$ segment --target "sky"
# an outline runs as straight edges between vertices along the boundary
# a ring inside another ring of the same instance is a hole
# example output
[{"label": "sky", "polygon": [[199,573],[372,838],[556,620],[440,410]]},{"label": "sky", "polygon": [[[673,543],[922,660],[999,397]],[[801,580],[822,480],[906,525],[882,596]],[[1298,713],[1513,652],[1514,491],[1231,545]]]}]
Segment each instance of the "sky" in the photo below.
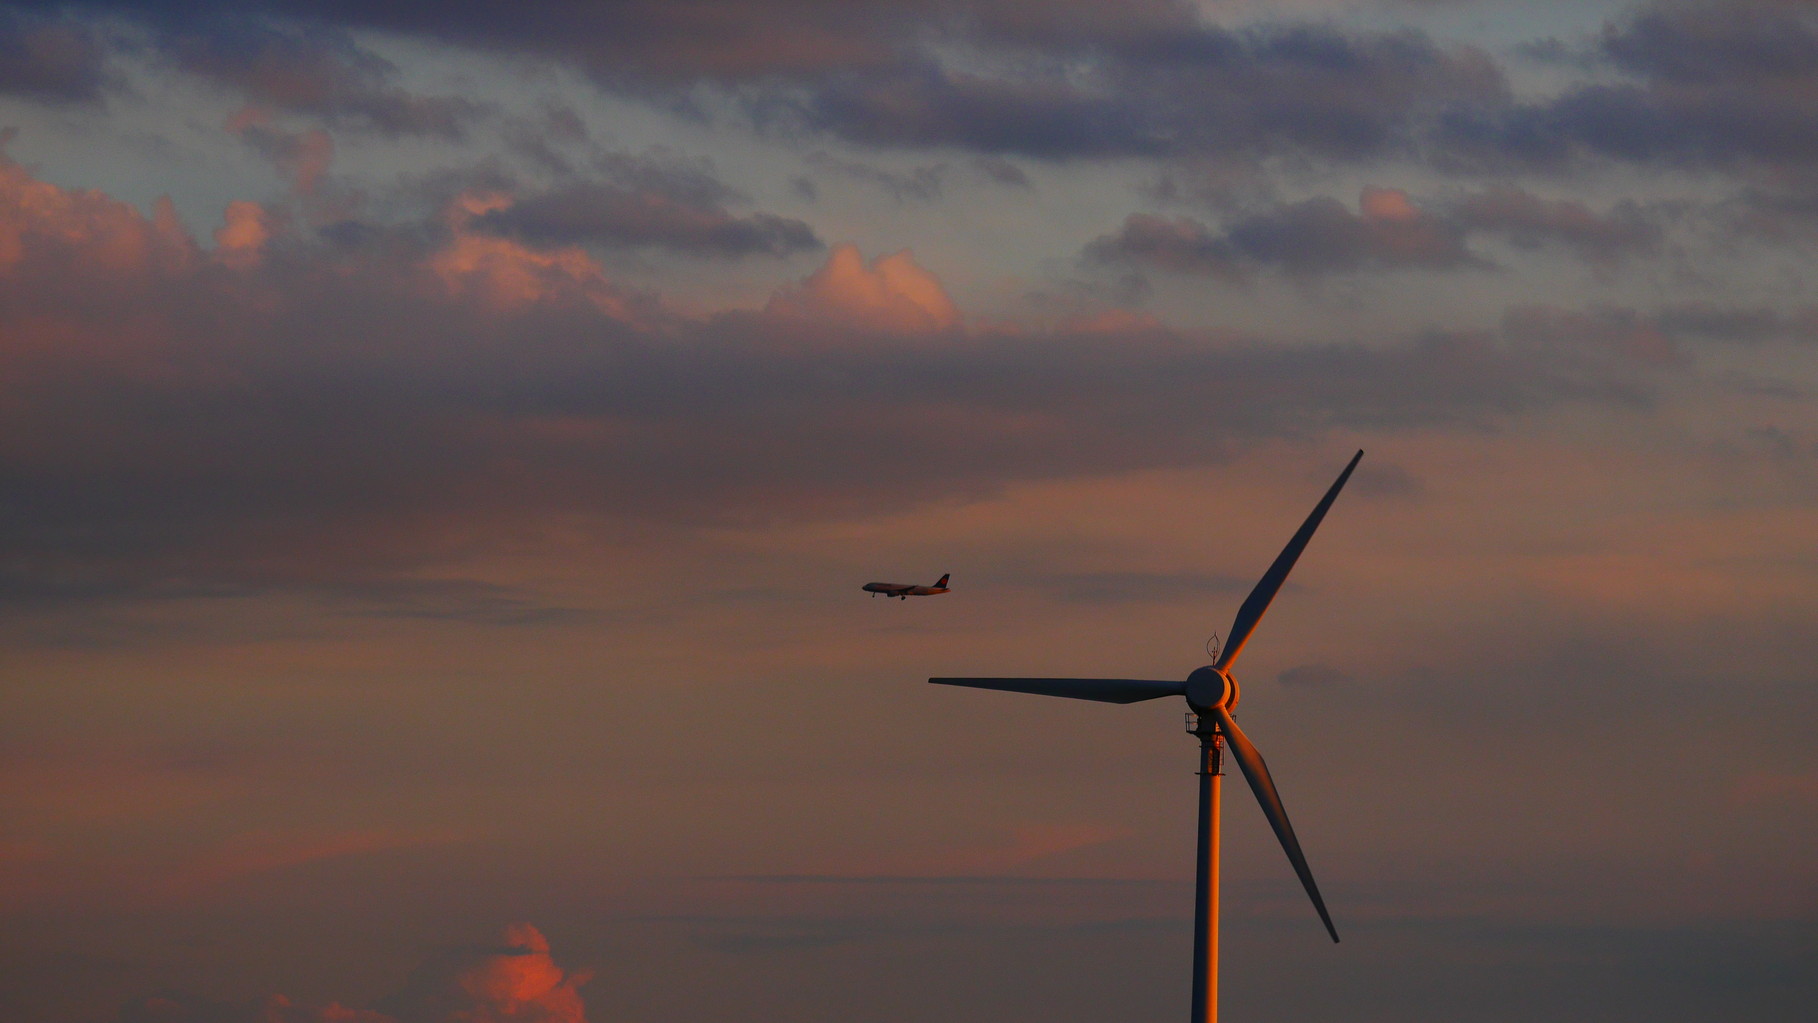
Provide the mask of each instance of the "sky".
[{"label": "sky", "polygon": [[[1243,786],[1227,786],[1222,1006],[1232,1020],[1790,1022],[1818,1003],[1818,288],[1818,8],[1808,1],[1495,4],[1470,0],[776,0],[77,2],[0,4],[0,1016],[25,1023],[1094,1023],[1185,1015],[1191,942],[1196,747],[1175,700],[1118,706],[927,686],[937,674],[1183,678],[1353,451],[1368,452],[1239,663],[1242,725],[1269,762],[1344,943],[1331,945]],[[947,572],[952,593],[898,602],[867,597],[864,582],[928,583]]]}]

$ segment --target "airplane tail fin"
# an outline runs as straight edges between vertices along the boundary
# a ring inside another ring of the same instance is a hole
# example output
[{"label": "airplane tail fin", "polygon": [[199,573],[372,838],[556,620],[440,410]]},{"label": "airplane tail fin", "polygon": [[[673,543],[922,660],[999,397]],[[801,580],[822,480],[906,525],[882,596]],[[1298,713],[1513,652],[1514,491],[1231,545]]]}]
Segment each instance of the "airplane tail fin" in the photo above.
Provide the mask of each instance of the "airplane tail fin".
[{"label": "airplane tail fin", "polygon": [[947,586],[951,574],[943,574],[940,578],[934,585],[935,588],[943,588]]}]

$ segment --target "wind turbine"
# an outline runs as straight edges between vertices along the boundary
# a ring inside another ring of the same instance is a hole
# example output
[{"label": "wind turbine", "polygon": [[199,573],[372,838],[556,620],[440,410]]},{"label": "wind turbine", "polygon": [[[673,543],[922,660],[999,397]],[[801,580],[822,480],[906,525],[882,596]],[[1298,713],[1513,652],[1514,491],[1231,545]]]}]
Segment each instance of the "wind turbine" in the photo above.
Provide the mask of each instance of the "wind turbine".
[{"label": "wind turbine", "polygon": [[1123,704],[1176,695],[1183,696],[1194,713],[1190,728],[1201,744],[1191,1023],[1216,1023],[1217,989],[1220,815],[1223,746],[1228,745],[1334,943],[1338,937],[1263,758],[1232,718],[1240,692],[1231,668],[1333,502],[1363,456],[1359,450],[1240,606],[1227,641],[1212,665],[1197,668],[1183,681],[1100,678],[1029,678],[945,677],[928,679],[931,683],[1045,695]]}]

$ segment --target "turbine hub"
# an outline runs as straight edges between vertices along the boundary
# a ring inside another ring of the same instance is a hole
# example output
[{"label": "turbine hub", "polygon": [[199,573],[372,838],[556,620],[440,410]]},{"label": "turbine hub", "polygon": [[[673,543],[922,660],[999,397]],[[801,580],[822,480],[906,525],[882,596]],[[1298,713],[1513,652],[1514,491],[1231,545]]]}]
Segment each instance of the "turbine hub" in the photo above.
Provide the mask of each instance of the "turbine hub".
[{"label": "turbine hub", "polygon": [[1186,680],[1186,698],[1190,706],[1197,712],[1206,713],[1217,707],[1234,708],[1238,700],[1238,689],[1235,679],[1229,674],[1209,665],[1194,670]]}]

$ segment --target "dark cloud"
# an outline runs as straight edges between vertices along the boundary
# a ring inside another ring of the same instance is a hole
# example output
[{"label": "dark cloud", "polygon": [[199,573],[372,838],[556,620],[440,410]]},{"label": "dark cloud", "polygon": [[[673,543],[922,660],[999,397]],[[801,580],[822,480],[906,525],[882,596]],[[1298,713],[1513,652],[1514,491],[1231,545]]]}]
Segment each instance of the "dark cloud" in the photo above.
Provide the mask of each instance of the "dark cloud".
[{"label": "dark cloud", "polygon": [[1611,264],[1627,255],[1650,253],[1657,248],[1663,231],[1653,216],[1632,200],[1619,202],[1606,214],[1599,214],[1576,200],[1546,200],[1513,186],[1496,186],[1458,201],[1447,210],[1446,217],[1465,231],[1497,235],[1515,246],[1529,248],[1551,243],[1564,244],[1590,264]]},{"label": "dark cloud", "polygon": [[633,190],[609,184],[580,183],[517,201],[506,208],[481,215],[474,226],[540,244],[590,243],[618,247],[661,247],[693,255],[715,256],[784,255],[823,248],[824,244],[803,221],[766,214],[736,216],[717,206],[696,206],[661,192]]},{"label": "dark cloud", "polygon": [[1308,277],[1367,269],[1430,269],[1483,268],[1490,264],[1467,251],[1463,230],[1412,208],[1399,193],[1376,190],[1366,195],[1363,213],[1354,213],[1335,198],[1315,198],[1236,219],[1218,233],[1193,218],[1166,219],[1137,213],[1127,218],[1120,232],[1094,240],[1086,249],[1088,259],[1103,262],[1126,261],[1175,271],[1201,273],[1236,279],[1262,268],[1278,268],[1294,276]]},{"label": "dark cloud", "polygon": [[623,188],[658,193],[686,204],[703,207],[741,201],[746,197],[723,182],[710,162],[699,159],[689,159],[661,148],[644,153],[604,152],[595,154],[591,163],[596,171],[608,181]]},{"label": "dark cloud", "polygon": [[246,18],[232,17],[186,27],[157,38],[164,55],[180,69],[231,88],[254,104],[319,118],[330,124],[374,131],[389,137],[421,135],[460,139],[471,122],[489,111],[488,105],[462,97],[418,95],[391,84],[397,68],[354,42],[346,33],[333,29],[278,28]]},{"label": "dark cloud", "polygon": [[816,151],[806,156],[806,161],[815,168],[879,187],[890,194],[895,201],[930,201],[941,197],[944,181],[950,176],[951,168],[945,164],[914,167],[907,171],[892,171],[860,161],[841,159],[823,151]]},{"label": "dark cloud", "polygon": [[1707,303],[1682,303],[1665,306],[1655,314],[1655,320],[1666,333],[1691,341],[1737,342],[1744,343],[1783,341],[1818,344],[1818,306],[1809,306],[1791,313],[1766,307],[1723,305]]},{"label": "dark cloud", "polygon": [[789,121],[862,143],[895,146],[953,146],[981,152],[1051,158],[1206,154],[1263,156],[1289,153],[1350,160],[1387,154],[1410,142],[1412,125],[1445,102],[1501,97],[1504,87],[1496,68],[1477,50],[1447,51],[1415,32],[1352,35],[1327,26],[1266,26],[1234,31],[1188,21],[1143,34],[1115,35],[1070,51],[1053,38],[1040,58],[1019,66],[1018,73],[993,75],[956,71],[927,58],[884,72],[842,78],[794,103],[779,99],[756,108],[760,119]]},{"label": "dark cloud", "polygon": [[0,10],[0,94],[48,102],[92,101],[99,98],[104,81],[105,53],[93,30],[71,20],[38,16],[18,11]]},{"label": "dark cloud", "polygon": [[1623,203],[1604,216],[1575,201],[1548,201],[1511,186],[1499,186],[1450,202],[1418,207],[1399,189],[1365,188],[1356,213],[1334,198],[1320,197],[1235,217],[1218,231],[1188,216],[1170,219],[1144,214],[1131,214],[1118,232],[1095,239],[1085,249],[1086,258],[1099,262],[1122,262],[1237,279],[1263,268],[1278,268],[1294,276],[1307,277],[1372,269],[1484,269],[1495,265],[1466,246],[1471,235],[1497,237],[1520,248],[1562,243],[1593,264],[1608,266],[1627,254],[1653,250],[1661,230],[1635,203]]},{"label": "dark cloud", "polygon": [[375,5],[337,0],[154,0],[130,4],[121,0],[24,0],[24,6],[105,11],[136,18],[167,31],[193,31],[249,21],[377,31],[450,43],[485,52],[534,55],[570,63],[603,83],[631,89],[699,82],[746,83],[768,79],[808,80],[838,72],[862,72],[903,65],[905,52],[931,36],[986,39],[1017,47],[1083,49],[1110,39],[1136,43],[1142,36],[1193,29],[1198,21],[1191,6],[1178,0],[1135,0],[1110,11],[1091,0],[987,0],[965,4],[951,0],[774,0],[762,4],[733,0],[628,0],[607,4],[578,4],[557,0],[528,0],[519,4],[487,0],[453,6],[420,0]]},{"label": "dark cloud", "polygon": [[588,161],[591,176],[528,195],[513,176],[497,171],[439,176],[419,180],[411,191],[439,206],[455,201],[464,190],[478,190],[498,193],[471,222],[472,227],[540,245],[588,244],[621,248],[663,248],[689,255],[731,257],[758,254],[781,256],[825,247],[810,227],[799,220],[760,213],[740,215],[727,210],[727,205],[746,201],[744,196],[724,183],[707,161],[685,159],[662,149],[639,154],[610,151],[595,152]]},{"label": "dark cloud", "polygon": [[1808,3],[1744,1],[1713,4],[1679,2],[1658,4],[1641,11],[1625,24],[1606,29],[1601,47],[1617,67],[1639,76],[1676,85],[1770,86],[1778,84],[1809,85],[1818,71],[1818,24]]},{"label": "dark cloud", "polygon": [[[1090,3],[824,2],[750,4],[727,1],[594,3],[365,4],[274,0],[252,6],[214,2],[129,4],[98,0],[82,5],[152,25],[181,67],[240,89],[257,101],[398,134],[456,135],[481,108],[459,97],[416,97],[388,84],[388,67],[349,41],[351,31],[370,30],[570,63],[609,90],[674,100],[702,83],[723,87],[763,126],[817,131],[873,146],[950,146],[988,155],[1015,154],[1052,158],[1205,153],[1365,158],[1404,148],[1421,122],[1445,104],[1496,100],[1506,92],[1500,73],[1478,49],[1442,47],[1417,31],[1349,31],[1325,24],[1262,25],[1232,30],[1206,22],[1190,4],[1168,0],[1119,5],[1114,12]],[[956,47],[993,55],[962,70],[945,54]]]},{"label": "dark cloud", "polygon": [[1572,86],[1556,97],[1529,104],[1456,104],[1438,132],[1439,159],[1485,168],[1512,162],[1559,167],[1580,156],[1595,156],[1639,163],[1730,169],[1749,164],[1804,168],[1818,163],[1818,11],[1806,3],[1744,2],[1719,4],[1662,3],[1605,27],[1600,56],[1623,77],[1615,81]]},{"label": "dark cloud", "polygon": [[[1346,29],[1327,23],[1274,22],[1230,27],[1205,20],[1191,4],[1160,0],[1106,10],[1084,3],[825,2],[820,0],[758,5],[722,0],[443,5],[418,2],[375,5],[323,0],[130,4],[93,0],[76,4],[27,3],[26,10],[105,12],[145,24],[177,66],[234,88],[255,102],[392,135],[458,136],[489,108],[466,97],[413,95],[392,83],[393,68],[353,41],[354,32],[373,31],[561,62],[579,68],[603,88],[674,104],[705,83],[769,128],[815,131],[870,146],[955,148],[979,154],[1056,158],[1141,156],[1366,160],[1399,156],[1501,174],[1512,165],[1559,168],[1580,157],[1725,168],[1750,163],[1806,167],[1818,161],[1818,105],[1810,102],[1818,69],[1818,18],[1807,4],[1654,4],[1609,25],[1589,51],[1608,80],[1574,84],[1550,97],[1518,102],[1486,52],[1441,44],[1416,31]],[[93,94],[93,46],[58,45],[63,57],[24,61],[55,95]],[[989,56],[961,61],[956,50]]]},{"label": "dark cloud", "polygon": [[1818,174],[1784,175],[1780,187],[1748,187],[1718,207],[1720,226],[1735,235],[1780,243],[1810,243],[1818,238]]},{"label": "dark cloud", "polygon": [[976,157],[972,165],[990,180],[998,184],[1012,187],[1027,188],[1033,187],[1025,172],[1009,160],[991,157]]}]

